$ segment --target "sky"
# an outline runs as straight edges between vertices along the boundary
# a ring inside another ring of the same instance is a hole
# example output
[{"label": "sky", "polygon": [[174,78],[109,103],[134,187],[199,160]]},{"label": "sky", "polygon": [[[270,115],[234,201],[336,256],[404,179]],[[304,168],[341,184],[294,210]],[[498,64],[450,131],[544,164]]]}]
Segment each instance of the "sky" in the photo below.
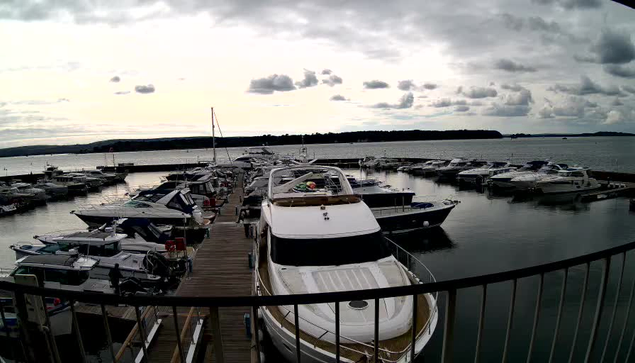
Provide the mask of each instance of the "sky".
[{"label": "sky", "polygon": [[214,108],[224,136],[376,130],[443,129],[494,129],[505,133],[592,132],[601,130],[635,132],[635,10],[617,3],[601,0],[458,0],[454,1],[316,0],[108,0],[0,0],[0,148],[36,144],[70,144],[117,138],[142,138],[209,135],[211,131],[210,106]]}]

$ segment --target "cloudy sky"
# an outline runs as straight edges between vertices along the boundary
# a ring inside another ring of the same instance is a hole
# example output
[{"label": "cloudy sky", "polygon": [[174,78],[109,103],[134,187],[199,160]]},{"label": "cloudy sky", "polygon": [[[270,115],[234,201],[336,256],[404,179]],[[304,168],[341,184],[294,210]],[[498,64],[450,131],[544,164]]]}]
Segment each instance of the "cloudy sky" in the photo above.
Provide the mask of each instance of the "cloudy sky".
[{"label": "cloudy sky", "polygon": [[136,0],[1,0],[0,5],[0,147],[50,143],[61,144],[120,138],[205,135],[210,133],[210,107],[214,105],[224,136],[388,129],[496,129],[503,132],[580,132],[606,130],[635,132],[635,47],[631,35],[635,34],[635,10],[604,0],[485,0],[481,1],[287,0]]}]

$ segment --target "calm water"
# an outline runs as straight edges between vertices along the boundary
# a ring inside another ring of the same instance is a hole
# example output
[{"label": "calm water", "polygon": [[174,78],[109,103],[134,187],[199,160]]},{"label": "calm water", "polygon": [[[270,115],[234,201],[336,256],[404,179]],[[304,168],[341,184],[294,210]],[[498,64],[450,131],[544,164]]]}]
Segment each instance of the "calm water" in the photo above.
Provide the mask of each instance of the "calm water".
[{"label": "calm water", "polygon": [[[398,157],[447,158],[461,157],[503,161],[510,159],[515,163],[522,163],[529,160],[546,159],[559,162],[591,167],[596,170],[635,172],[635,137],[592,137],[590,138],[572,138],[565,140],[558,138],[542,138],[522,139],[423,141],[380,143],[332,144],[309,145],[309,152],[316,157],[329,158],[376,156],[386,155]],[[83,155],[65,154],[24,157],[0,158],[0,170],[2,174],[15,175],[42,172],[47,163],[66,169],[93,168],[98,165],[112,164],[112,154],[87,154]],[[186,150],[114,153],[116,163],[130,162],[138,164],[186,163],[212,159],[212,152],[209,148],[208,149]],[[233,158],[244,153],[244,148],[217,149],[218,160],[226,161],[229,155]],[[298,154],[299,145],[270,147],[280,154]]]},{"label": "calm water", "polygon": [[[575,256],[603,249],[635,240],[635,214],[628,212],[628,199],[605,200],[588,204],[558,203],[551,200],[516,201],[507,196],[496,196],[471,190],[461,190],[455,186],[405,174],[380,172],[369,174],[396,187],[413,189],[418,196],[436,199],[449,197],[461,201],[440,229],[431,233],[396,238],[398,242],[422,260],[439,280],[451,279],[519,268]],[[52,203],[20,215],[0,219],[0,266],[11,267],[15,257],[8,245],[20,241],[29,241],[33,235],[62,229],[85,228],[84,223],[68,212],[84,204],[106,202],[123,197],[138,186],[156,183],[164,173],[138,173],[129,175],[126,184],[106,188],[100,193],[68,201]],[[510,284],[500,284],[489,287],[483,350],[483,361],[500,360],[508,313]],[[515,317],[515,327],[512,334],[510,362],[526,359],[536,298],[537,279],[520,280]],[[459,292],[456,332],[457,336],[456,361],[471,361],[476,341],[480,293],[480,289],[470,289]],[[542,302],[541,321],[534,351],[535,362],[547,360],[553,334],[562,274],[555,273],[545,276],[545,294]],[[575,323],[584,268],[570,270],[566,302],[556,362],[566,360],[572,341],[571,329]],[[593,264],[590,289],[576,359],[580,360],[588,334],[601,268],[600,264]],[[619,311],[615,331],[620,331],[630,290],[634,268],[628,267],[618,307]],[[441,318],[432,342],[426,350],[426,357],[431,361],[438,361],[443,333]],[[612,307],[616,289],[614,281],[609,288],[607,305]],[[405,143],[411,146],[432,148],[429,144],[449,145],[453,142],[439,143]],[[479,145],[506,145],[516,141],[473,142]],[[556,140],[520,140],[524,143],[559,142]],[[613,277],[617,275],[620,262],[615,260],[612,270]],[[629,324],[627,331],[629,340],[635,326]],[[609,143],[626,139],[605,139],[599,141]],[[346,170],[351,174],[359,176],[360,170]],[[353,150],[351,146],[335,145]],[[461,143],[457,142],[456,147],[466,147]],[[438,303],[445,303],[442,295]],[[415,155],[415,150],[409,150],[410,155]],[[375,148],[394,145],[384,144]],[[359,148],[372,146],[362,144]],[[99,360],[98,353],[92,357]],[[602,331],[606,331],[607,322]]]}]

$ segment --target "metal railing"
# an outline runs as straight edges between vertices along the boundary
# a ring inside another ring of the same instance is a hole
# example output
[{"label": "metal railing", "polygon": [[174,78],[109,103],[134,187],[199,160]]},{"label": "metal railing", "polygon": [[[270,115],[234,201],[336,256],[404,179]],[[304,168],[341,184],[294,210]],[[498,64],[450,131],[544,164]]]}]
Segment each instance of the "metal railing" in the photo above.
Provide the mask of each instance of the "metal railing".
[{"label": "metal railing", "polygon": [[[584,347],[584,362],[606,360],[612,358],[616,363],[622,357],[629,362],[635,340],[635,329],[629,327],[629,321],[632,317],[631,307],[635,290],[635,278],[631,278],[632,283],[625,312],[617,314],[619,301],[625,290],[622,286],[625,279],[627,253],[635,248],[635,241],[626,244],[577,257],[530,267],[478,276],[397,287],[364,290],[295,295],[220,297],[130,296],[66,291],[0,282],[0,290],[13,292],[17,316],[22,321],[27,321],[25,294],[50,297],[102,306],[102,312],[107,305],[151,306],[166,307],[175,313],[178,307],[189,307],[209,308],[209,322],[212,328],[216,362],[224,362],[223,332],[219,323],[221,307],[249,307],[252,317],[257,317],[259,308],[266,306],[292,306],[295,317],[296,354],[299,359],[303,357],[300,339],[298,306],[308,304],[334,304],[336,320],[334,332],[336,353],[333,361],[341,361],[340,349],[343,345],[340,335],[340,303],[353,300],[373,300],[377,303],[381,299],[404,296],[411,297],[417,302],[418,295],[440,293],[445,297],[443,332],[436,334],[436,339],[442,339],[440,357],[443,362],[453,362],[455,350],[455,327],[459,291],[476,287],[481,290],[473,360],[477,362],[481,361],[489,287],[496,283],[511,282],[511,290],[504,342],[500,348],[503,362],[507,362],[514,348],[511,339],[517,312],[516,307],[519,294],[519,280],[532,277],[538,279],[537,291],[529,303],[534,308],[529,337],[526,361],[530,362],[534,356],[538,339],[537,334],[542,315],[545,289],[545,275],[551,272],[563,273],[554,328],[550,332],[549,362],[553,361],[563,327],[563,310],[566,294],[571,291],[570,271],[579,272],[579,265],[584,268],[583,286],[578,295],[579,303],[576,324],[567,327],[574,334],[571,347],[564,347],[570,352],[569,362],[573,361],[576,348]],[[580,339],[587,334],[577,334],[582,328],[584,314],[588,309],[586,305],[591,287],[597,287],[597,296],[594,300],[594,308],[588,329],[588,340],[584,342]],[[373,349],[369,361],[379,362],[379,310],[376,303]],[[611,285],[616,300],[607,308],[607,297],[612,263],[618,270],[618,280]],[[590,278],[594,261],[602,264],[600,280],[595,286]],[[260,320],[253,318],[256,350],[260,351]],[[182,362],[188,361],[182,352],[178,320],[175,332],[179,346],[178,360]],[[104,315],[103,327],[110,347],[112,340],[108,320]],[[410,357],[416,356],[415,345],[417,334],[414,328],[410,344]],[[0,315],[5,319],[5,300],[0,300]],[[75,331],[78,327],[75,309],[71,308]],[[604,335],[600,336],[600,324],[608,325]],[[417,313],[417,306],[413,304],[413,318]],[[20,341],[26,345],[30,341],[26,337]],[[82,350],[81,335],[77,336]],[[615,330],[619,330],[619,335],[614,335]]]}]

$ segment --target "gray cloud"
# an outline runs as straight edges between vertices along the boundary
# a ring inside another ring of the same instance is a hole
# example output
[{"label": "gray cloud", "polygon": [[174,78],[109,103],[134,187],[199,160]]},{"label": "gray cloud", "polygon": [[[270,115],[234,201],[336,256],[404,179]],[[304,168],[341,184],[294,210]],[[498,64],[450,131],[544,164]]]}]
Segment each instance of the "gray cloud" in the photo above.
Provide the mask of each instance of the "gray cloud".
[{"label": "gray cloud", "polygon": [[613,124],[627,122],[632,122],[635,118],[635,110],[631,107],[620,107],[622,108],[612,110],[608,112],[605,119],[603,123],[608,125]]},{"label": "gray cloud", "polygon": [[470,106],[460,105],[455,108],[455,111],[460,112],[465,112],[470,110]]},{"label": "gray cloud", "polygon": [[507,90],[518,92],[524,89],[525,88],[521,86],[516,84],[501,84],[501,88]]},{"label": "gray cloud", "polygon": [[602,6],[601,0],[532,0],[532,2],[537,4],[544,5],[555,5],[561,7],[565,9],[591,9],[598,8]]},{"label": "gray cloud", "polygon": [[274,74],[268,77],[257,79],[251,80],[248,92],[252,93],[267,94],[271,94],[275,91],[282,92],[295,90],[296,88],[293,83],[293,80],[289,76],[281,74],[282,75]]},{"label": "gray cloud", "polygon": [[332,70],[328,69],[323,69],[321,73],[323,75],[330,75],[332,72]]},{"label": "gray cloud", "polygon": [[546,103],[538,112],[538,117],[543,118],[565,117],[584,118],[588,113],[591,115],[600,113],[603,111],[590,111],[587,109],[593,109],[597,108],[597,104],[593,103],[582,97],[574,96],[569,96],[556,105],[549,100],[545,99]]},{"label": "gray cloud", "polygon": [[603,66],[603,68],[605,72],[610,74],[614,76],[625,78],[635,78],[635,68],[616,64],[608,64]]},{"label": "gray cloud", "polygon": [[430,90],[433,90],[439,87],[437,84],[431,83],[424,83],[423,88]]},{"label": "gray cloud", "polygon": [[364,82],[363,83],[364,88],[369,89],[380,89],[389,88],[389,84],[385,82],[378,80],[374,80],[370,81]]},{"label": "gray cloud", "polygon": [[147,84],[149,85],[139,85],[135,86],[135,92],[143,94],[147,94],[154,93],[155,91],[155,87],[151,84]]},{"label": "gray cloud", "polygon": [[467,101],[465,100],[458,100],[452,101],[451,99],[445,98],[443,99],[439,99],[435,101],[430,104],[431,107],[440,108],[452,106],[464,106],[468,105]]},{"label": "gray cloud", "polygon": [[116,95],[125,95],[130,93],[130,91],[119,91],[117,92],[113,93]]},{"label": "gray cloud", "polygon": [[495,89],[491,88],[481,87],[473,87],[466,91],[465,92],[461,86],[457,89],[457,93],[461,93],[466,97],[475,99],[491,97],[496,97],[498,93]]},{"label": "gray cloud", "polygon": [[347,101],[347,100],[344,96],[337,94],[339,95],[335,95],[330,98],[331,101]]},{"label": "gray cloud", "polygon": [[403,80],[398,82],[398,89],[402,90],[403,91],[407,91],[414,90],[416,87],[413,81],[411,80]]},{"label": "gray cloud", "polygon": [[532,95],[530,91],[526,89],[521,89],[520,91],[509,94],[505,96],[505,105],[512,106],[520,105],[527,106],[531,103],[533,103]]},{"label": "gray cloud", "polygon": [[119,76],[115,76],[111,78],[110,81],[110,82],[114,82],[116,83],[121,81],[119,80],[121,80]]},{"label": "gray cloud", "polygon": [[372,108],[395,109],[402,109],[411,108],[414,103],[414,96],[412,92],[408,92],[402,96],[399,100],[397,104],[391,104],[383,102],[371,106]]},{"label": "gray cloud", "polygon": [[615,98],[611,103],[612,106],[620,106],[624,105],[622,101],[618,98]]},{"label": "gray cloud", "polygon": [[494,63],[494,68],[497,69],[509,72],[535,72],[536,68],[520,64],[508,59],[500,59]]},{"label": "gray cloud", "polygon": [[342,78],[336,75],[330,75],[329,78],[322,80],[322,83],[331,86],[331,87],[336,85],[337,84],[342,84],[343,82]]},{"label": "gray cloud", "polygon": [[605,64],[621,64],[628,63],[635,59],[635,47],[629,34],[605,28],[602,31],[599,37],[590,48],[591,54],[573,56],[577,61],[584,62],[591,62]]},{"label": "gray cloud", "polygon": [[581,78],[580,84],[576,85],[567,85],[557,84],[553,87],[549,87],[548,90],[556,92],[561,92],[576,95],[601,94],[610,96],[613,95],[620,95],[621,93],[620,89],[615,86],[609,86],[605,87],[598,84],[594,82],[587,76],[583,75]]},{"label": "gray cloud", "polygon": [[304,79],[301,81],[294,83],[300,88],[306,88],[315,86],[318,84],[318,80],[315,72],[313,71],[308,70],[304,70]]},{"label": "gray cloud", "polygon": [[495,102],[485,109],[484,109],[482,114],[486,116],[505,117],[514,117],[527,116],[531,109],[529,106],[517,105],[505,105],[499,104]]},{"label": "gray cloud", "polygon": [[635,87],[630,86],[626,85],[623,85],[621,88],[625,91],[631,93],[631,94],[635,94]]}]

